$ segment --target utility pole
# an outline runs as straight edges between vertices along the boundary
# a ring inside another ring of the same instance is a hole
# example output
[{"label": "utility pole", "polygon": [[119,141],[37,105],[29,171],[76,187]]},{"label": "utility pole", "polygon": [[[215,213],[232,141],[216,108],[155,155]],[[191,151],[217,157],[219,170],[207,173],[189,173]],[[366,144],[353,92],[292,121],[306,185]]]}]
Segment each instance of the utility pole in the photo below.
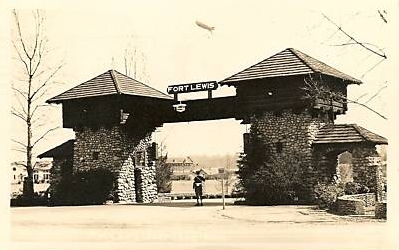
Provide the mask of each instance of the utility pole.
[{"label": "utility pole", "polygon": [[221,189],[222,193],[222,201],[223,211],[225,208],[225,199],[224,184],[225,168],[220,168],[219,171],[220,175],[221,173],[222,179],[221,177],[222,191]]},{"label": "utility pole", "polygon": [[223,210],[225,209],[225,201],[224,186],[224,177],[222,177],[222,196]]}]

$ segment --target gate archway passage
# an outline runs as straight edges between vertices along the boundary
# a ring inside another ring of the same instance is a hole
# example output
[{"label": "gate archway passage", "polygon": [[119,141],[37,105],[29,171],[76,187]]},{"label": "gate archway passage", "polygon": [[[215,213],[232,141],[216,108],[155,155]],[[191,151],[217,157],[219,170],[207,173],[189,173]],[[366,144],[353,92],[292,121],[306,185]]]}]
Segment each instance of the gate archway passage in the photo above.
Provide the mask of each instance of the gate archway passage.
[{"label": "gate archway passage", "polygon": [[[229,118],[234,118],[252,126],[256,126],[261,133],[262,140],[273,148],[272,152],[282,159],[294,151],[299,151],[303,157],[302,161],[308,169],[313,169],[304,181],[311,189],[313,184],[326,175],[313,160],[325,151],[318,149],[321,143],[314,143],[320,131],[328,131],[327,127],[333,126],[336,115],[343,114],[347,111],[346,95],[348,84],[360,84],[360,81],[337,70],[295,49],[288,48],[262,61],[215,84],[231,86],[236,87],[236,96],[213,98],[210,91],[207,99],[191,100],[184,101],[185,106],[177,112],[173,107],[180,104],[177,100],[177,94],[173,97],[122,74],[114,70],[110,70],[48,100],[47,103],[61,103],[63,111],[63,126],[75,130],[75,140],[73,150],[73,172],[98,168],[106,168],[112,171],[116,176],[114,188],[115,199],[121,202],[150,202],[157,198],[155,175],[155,160],[149,150],[151,143],[151,133],[164,123],[211,120]],[[316,95],[310,95],[304,88],[308,78],[318,80],[318,84],[329,89],[331,93],[344,97],[336,99],[326,100]],[[364,164],[363,157],[376,157],[372,148],[377,144],[387,144],[386,139],[380,136],[378,140],[365,140],[359,158],[359,164]],[[207,85],[211,90],[218,86],[211,86],[211,81]],[[245,147],[249,146],[251,141],[245,140]],[[180,92],[184,88],[170,88]],[[361,136],[370,135],[370,133],[360,133]],[[342,145],[335,141],[330,145]],[[356,155],[356,145],[355,148],[352,153]]]}]

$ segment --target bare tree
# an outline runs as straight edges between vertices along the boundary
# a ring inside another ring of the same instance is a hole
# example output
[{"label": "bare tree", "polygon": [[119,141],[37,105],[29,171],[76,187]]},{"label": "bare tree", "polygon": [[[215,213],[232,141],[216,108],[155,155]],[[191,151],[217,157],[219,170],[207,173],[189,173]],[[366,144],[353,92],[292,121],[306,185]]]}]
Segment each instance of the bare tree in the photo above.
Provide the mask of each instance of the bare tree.
[{"label": "bare tree", "polygon": [[132,36],[125,49],[124,54],[124,67],[125,75],[132,77],[132,78],[145,83],[149,81],[149,76],[147,72],[146,66],[147,60],[146,62],[146,57],[140,46],[139,46],[137,38],[134,36]]},{"label": "bare tree", "polygon": [[48,91],[50,86],[54,82],[53,78],[62,67],[62,64],[50,69],[44,66],[44,62],[48,51],[46,45],[47,40],[44,33],[44,17],[41,11],[37,10],[32,13],[34,18],[33,29],[23,30],[19,15],[16,10],[12,11],[15,23],[15,32],[12,38],[12,44],[15,50],[19,64],[22,69],[21,71],[22,79],[14,79],[12,86],[16,103],[11,109],[12,115],[22,122],[26,130],[26,136],[24,140],[11,139],[17,146],[14,150],[26,153],[26,163],[24,163],[28,175],[24,183],[23,193],[25,197],[32,198],[34,193],[33,184],[33,167],[32,160],[34,147],[46,136],[57,128],[50,128],[39,134],[35,132],[40,128],[47,127],[42,122],[42,118],[39,114],[38,110],[46,106],[43,101],[43,98]]}]

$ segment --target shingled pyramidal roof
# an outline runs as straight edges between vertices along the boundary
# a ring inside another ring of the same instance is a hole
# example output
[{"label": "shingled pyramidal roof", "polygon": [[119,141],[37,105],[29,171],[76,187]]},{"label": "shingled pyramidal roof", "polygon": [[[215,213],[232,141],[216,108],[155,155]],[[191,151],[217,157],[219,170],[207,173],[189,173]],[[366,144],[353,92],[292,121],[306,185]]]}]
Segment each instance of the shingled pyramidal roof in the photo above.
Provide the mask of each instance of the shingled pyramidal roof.
[{"label": "shingled pyramidal roof", "polygon": [[233,85],[241,81],[277,77],[300,75],[306,75],[315,73],[319,73],[332,76],[346,81],[349,83],[361,84],[361,81],[354,78],[304,53],[292,48],[288,48],[250,67],[227,78],[220,82],[223,85]]},{"label": "shingled pyramidal roof", "polygon": [[313,142],[313,144],[325,144],[348,143],[358,143],[367,142],[377,144],[388,144],[387,139],[372,132],[371,132],[364,128],[355,124],[337,124],[333,125],[326,125],[320,129]]},{"label": "shingled pyramidal roof", "polygon": [[157,90],[134,79],[122,74],[114,70],[110,70],[93,78],[67,91],[46,101],[49,103],[59,103],[67,100],[91,97],[122,94],[127,95],[148,97],[164,99],[173,99],[173,98]]}]

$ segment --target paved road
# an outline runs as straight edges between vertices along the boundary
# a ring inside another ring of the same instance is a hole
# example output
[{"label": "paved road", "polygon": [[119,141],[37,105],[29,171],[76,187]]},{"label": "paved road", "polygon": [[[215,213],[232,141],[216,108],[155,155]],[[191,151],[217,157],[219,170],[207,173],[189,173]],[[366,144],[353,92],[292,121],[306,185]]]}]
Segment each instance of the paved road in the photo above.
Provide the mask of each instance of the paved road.
[{"label": "paved road", "polygon": [[158,249],[226,249],[248,249],[248,247],[256,249],[396,249],[389,237],[389,223],[371,218],[340,217],[332,215],[308,206],[277,206],[263,207],[227,206],[223,211],[219,202],[211,201],[206,201],[204,207],[195,207],[193,201],[185,201],[153,205],[116,205],[65,207],[45,207],[11,208],[11,237],[12,243],[7,249]]}]

